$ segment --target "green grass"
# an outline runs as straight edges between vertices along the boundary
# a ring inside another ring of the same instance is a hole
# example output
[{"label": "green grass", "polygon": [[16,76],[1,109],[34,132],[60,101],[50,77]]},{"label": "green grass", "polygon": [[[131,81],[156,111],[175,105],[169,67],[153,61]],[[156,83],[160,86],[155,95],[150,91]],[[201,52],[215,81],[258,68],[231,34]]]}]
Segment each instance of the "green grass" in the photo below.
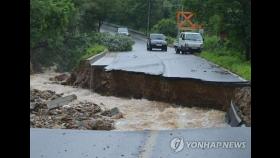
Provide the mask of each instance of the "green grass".
[{"label": "green grass", "polygon": [[81,58],[81,60],[84,60],[91,57],[92,56],[93,56],[102,52],[106,49],[106,47],[102,45],[95,45],[92,47],[88,47],[90,48],[86,49],[85,53]]},{"label": "green grass", "polygon": [[251,66],[250,62],[246,61],[239,56],[235,55],[234,57],[231,53],[225,54],[221,54],[213,53],[208,51],[204,51],[199,55],[202,57],[229,70],[239,75],[247,80],[251,80]]}]

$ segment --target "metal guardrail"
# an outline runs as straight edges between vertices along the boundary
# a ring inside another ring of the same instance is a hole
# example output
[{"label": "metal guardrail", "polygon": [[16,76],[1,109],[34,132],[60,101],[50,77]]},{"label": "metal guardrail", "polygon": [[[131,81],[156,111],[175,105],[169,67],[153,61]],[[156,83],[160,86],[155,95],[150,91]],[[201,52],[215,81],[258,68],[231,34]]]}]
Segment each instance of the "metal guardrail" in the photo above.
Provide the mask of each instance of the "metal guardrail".
[{"label": "metal guardrail", "polygon": [[245,125],[242,120],[238,114],[237,110],[238,111],[236,104],[235,106],[233,102],[234,101],[231,101],[229,110],[228,111],[226,115],[226,119],[228,124],[233,127],[245,127]]}]

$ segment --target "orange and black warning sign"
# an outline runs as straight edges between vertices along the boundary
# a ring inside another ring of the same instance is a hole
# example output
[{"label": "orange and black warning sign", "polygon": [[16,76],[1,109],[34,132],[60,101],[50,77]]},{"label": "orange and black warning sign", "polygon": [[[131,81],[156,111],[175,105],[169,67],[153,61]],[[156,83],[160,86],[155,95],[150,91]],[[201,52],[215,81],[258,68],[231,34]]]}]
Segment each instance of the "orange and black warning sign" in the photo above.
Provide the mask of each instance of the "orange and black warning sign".
[{"label": "orange and black warning sign", "polygon": [[194,24],[191,19],[195,15],[191,12],[178,11],[177,13],[176,11],[176,19],[179,30],[183,30],[190,29],[194,30],[198,29],[202,29],[202,25]]}]

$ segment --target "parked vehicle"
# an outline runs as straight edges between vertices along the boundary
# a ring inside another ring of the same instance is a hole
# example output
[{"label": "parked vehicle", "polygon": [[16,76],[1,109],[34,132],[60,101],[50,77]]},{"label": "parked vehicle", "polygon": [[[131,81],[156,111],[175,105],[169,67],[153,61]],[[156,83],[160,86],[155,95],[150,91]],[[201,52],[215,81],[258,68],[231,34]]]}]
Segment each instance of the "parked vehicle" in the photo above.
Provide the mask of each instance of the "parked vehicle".
[{"label": "parked vehicle", "polygon": [[200,33],[194,32],[181,32],[179,36],[179,40],[175,43],[174,42],[174,47],[177,54],[179,54],[181,51],[183,55],[184,54],[188,52],[191,53],[197,52],[201,52],[203,47],[203,39]]},{"label": "parked vehicle", "polygon": [[155,33],[151,34],[150,34],[147,41],[147,49],[148,51],[152,51],[153,48],[159,48],[163,51],[167,51],[167,43],[166,38],[164,34],[160,34]]},{"label": "parked vehicle", "polygon": [[122,27],[124,28],[118,28],[117,30],[117,34],[122,35],[130,36],[129,31],[128,33],[128,28]]}]

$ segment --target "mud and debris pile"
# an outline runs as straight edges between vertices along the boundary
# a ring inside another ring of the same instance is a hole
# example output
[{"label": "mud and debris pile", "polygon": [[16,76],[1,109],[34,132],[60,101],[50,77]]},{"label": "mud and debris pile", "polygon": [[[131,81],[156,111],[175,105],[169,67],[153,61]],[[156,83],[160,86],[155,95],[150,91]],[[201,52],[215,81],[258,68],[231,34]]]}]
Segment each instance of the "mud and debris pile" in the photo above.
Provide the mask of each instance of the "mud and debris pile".
[{"label": "mud and debris pile", "polygon": [[247,126],[251,126],[251,87],[243,87],[245,88],[240,88],[236,90],[235,95],[233,99],[233,103],[238,106],[238,107],[240,110],[238,112],[239,115],[246,125]]},{"label": "mud and debris pile", "polygon": [[62,96],[63,94],[64,93],[58,94],[57,94],[53,91],[50,90],[42,91],[35,89],[34,89],[30,91],[30,112],[38,109],[46,107],[47,109],[47,101],[53,100]]},{"label": "mud and debris pile", "polygon": [[50,109],[47,107],[48,102],[63,96],[63,94],[57,94],[54,92],[49,90],[43,91],[32,89],[30,93],[30,127],[35,128],[52,128],[75,129],[98,130],[110,130],[114,129],[114,119],[122,118],[122,113],[117,109],[119,108],[114,108],[110,110],[102,110],[99,105],[91,102],[72,102],[66,105],[60,106],[56,108]]},{"label": "mud and debris pile", "polygon": [[75,87],[88,88],[90,87],[90,75],[91,67],[88,61],[84,60],[80,62],[79,66],[74,69],[70,76],[66,81],[65,83],[66,85],[70,85]]},{"label": "mud and debris pile", "polygon": [[61,73],[63,74],[60,74],[56,76],[50,78],[48,79],[54,83],[65,85],[69,85],[68,84],[69,81],[68,81],[70,77],[70,75],[66,73]]}]

